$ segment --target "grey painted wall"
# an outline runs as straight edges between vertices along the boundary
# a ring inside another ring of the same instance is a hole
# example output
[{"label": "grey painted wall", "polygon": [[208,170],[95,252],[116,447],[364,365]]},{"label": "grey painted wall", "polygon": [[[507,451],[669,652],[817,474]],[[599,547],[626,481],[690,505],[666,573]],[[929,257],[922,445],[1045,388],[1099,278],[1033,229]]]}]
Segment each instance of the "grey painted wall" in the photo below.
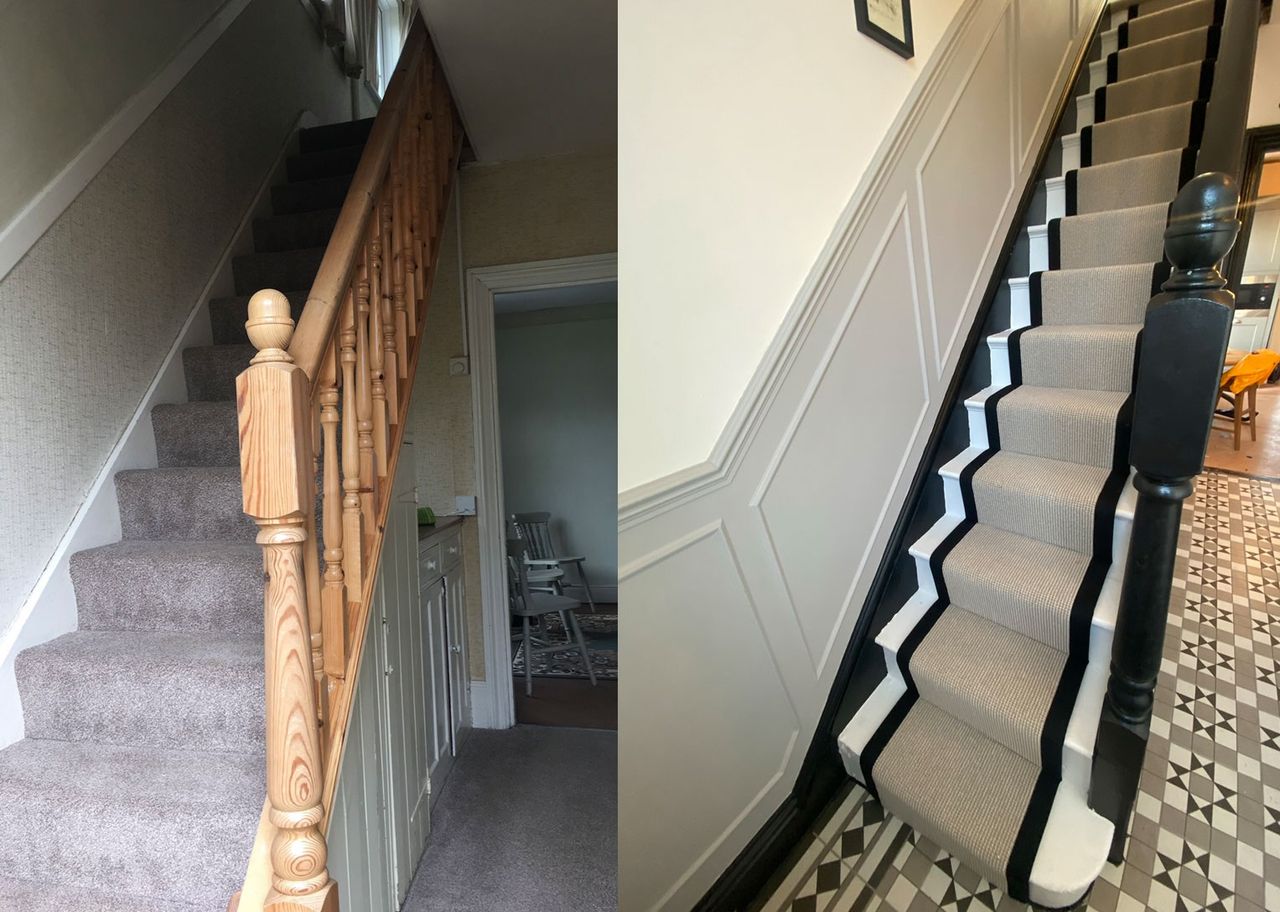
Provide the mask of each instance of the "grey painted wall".
[{"label": "grey painted wall", "polygon": [[[0,400],[9,423],[0,440],[0,632],[12,622],[148,387],[301,111],[311,109],[322,122],[346,119],[351,103],[347,85],[305,8],[294,0],[254,0],[0,284],[0,334],[7,354],[0,362]],[[124,66],[128,54],[117,47],[101,67]],[[59,71],[71,61],[56,57],[52,71]],[[8,179],[8,161],[0,157],[0,172]]]},{"label": "grey painted wall", "polygon": [[613,587],[617,582],[617,307],[589,305],[498,316],[496,320],[497,377],[506,513],[547,510],[553,514],[560,545],[570,552],[587,558],[586,569],[590,582]]}]

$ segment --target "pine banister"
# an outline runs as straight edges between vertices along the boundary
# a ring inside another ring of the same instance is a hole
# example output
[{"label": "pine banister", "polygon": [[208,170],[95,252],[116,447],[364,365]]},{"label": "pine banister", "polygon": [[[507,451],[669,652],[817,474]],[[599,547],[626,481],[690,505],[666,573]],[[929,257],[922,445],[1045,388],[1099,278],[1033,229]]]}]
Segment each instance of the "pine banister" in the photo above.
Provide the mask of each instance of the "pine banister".
[{"label": "pine banister", "polygon": [[266,288],[251,298],[246,329],[258,353],[237,381],[244,511],[257,522],[264,559],[264,615],[266,623],[267,805],[238,905],[240,912],[337,910],[337,888],[328,871],[326,833],[348,728],[387,518],[417,364],[423,348],[424,324],[444,218],[461,143],[456,114],[421,21],[416,16],[313,284],[296,326],[284,294]]}]

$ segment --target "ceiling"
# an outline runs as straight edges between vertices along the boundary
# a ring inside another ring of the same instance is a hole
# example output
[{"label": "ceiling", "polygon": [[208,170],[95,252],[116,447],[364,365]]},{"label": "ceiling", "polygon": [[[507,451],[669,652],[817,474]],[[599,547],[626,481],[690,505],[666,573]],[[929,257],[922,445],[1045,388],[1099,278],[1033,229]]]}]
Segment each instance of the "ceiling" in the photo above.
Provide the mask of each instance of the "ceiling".
[{"label": "ceiling", "polygon": [[475,154],[480,161],[508,161],[600,149],[616,146],[617,86],[617,9],[612,0],[418,0],[441,57]]},{"label": "ceiling", "polygon": [[501,314],[600,304],[617,304],[617,281],[595,283],[527,291],[499,293],[494,297],[495,312]]}]

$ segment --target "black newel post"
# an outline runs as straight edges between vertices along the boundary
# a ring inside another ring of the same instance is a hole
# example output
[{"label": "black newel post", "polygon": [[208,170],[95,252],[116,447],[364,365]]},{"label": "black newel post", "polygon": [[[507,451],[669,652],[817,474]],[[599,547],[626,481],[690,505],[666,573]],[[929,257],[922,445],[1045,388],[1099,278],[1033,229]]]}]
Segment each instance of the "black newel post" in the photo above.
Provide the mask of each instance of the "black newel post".
[{"label": "black newel post", "polygon": [[1165,253],[1174,270],[1147,308],[1140,343],[1130,453],[1138,496],[1122,586],[1108,685],[1095,754],[1093,806],[1117,824],[1111,859],[1122,858],[1125,833],[1142,766],[1165,635],[1182,503],[1192,493],[1194,477],[1202,470],[1235,301],[1217,267],[1236,239],[1238,194],[1233,179],[1221,172],[1201,174],[1186,184],[1172,206],[1165,236]]}]

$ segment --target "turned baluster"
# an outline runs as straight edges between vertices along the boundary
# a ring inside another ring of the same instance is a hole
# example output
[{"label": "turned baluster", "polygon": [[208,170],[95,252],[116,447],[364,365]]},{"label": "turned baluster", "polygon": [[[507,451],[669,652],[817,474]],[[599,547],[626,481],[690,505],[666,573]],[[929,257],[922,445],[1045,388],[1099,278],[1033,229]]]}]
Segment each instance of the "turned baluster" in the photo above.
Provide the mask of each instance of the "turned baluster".
[{"label": "turned baluster", "polygon": [[338,444],[338,389],[339,375],[332,354],[326,357],[326,373],[319,397],[321,412],[323,467],[322,498],[322,524],[325,567],[321,600],[323,626],[325,634],[323,642],[323,665],[325,673],[332,679],[340,680],[345,677],[346,655],[345,584],[344,568],[343,529],[344,524],[343,483],[340,476]]},{"label": "turned baluster", "polygon": [[[411,218],[407,195],[411,186],[408,173],[410,141],[409,130],[403,130],[399,139],[394,158],[395,170],[394,203],[394,238],[396,253],[393,287],[394,317],[394,336],[398,351],[408,351],[408,311],[413,292],[413,256],[410,247]],[[407,377],[407,359],[399,363],[400,377]]]},{"label": "turned baluster", "polygon": [[362,595],[363,577],[363,518],[360,494],[360,469],[356,393],[356,373],[357,367],[355,294],[349,290],[345,297],[341,318],[339,339],[342,376],[342,410],[341,415],[342,447],[342,563],[347,593],[347,601],[358,601]]},{"label": "turned baluster", "polygon": [[435,68],[434,55],[430,55],[424,62],[424,111],[422,120],[424,155],[425,159],[424,180],[426,184],[430,234],[429,238],[434,250],[441,232],[441,222],[443,215],[440,211],[439,169],[437,131],[434,115],[435,95]]},{"label": "turned baluster", "polygon": [[[408,162],[406,177],[406,235],[410,253],[405,265],[410,275],[407,284],[407,310],[403,328],[404,336],[416,335],[418,316],[423,306],[423,289],[420,265],[422,261],[421,251],[420,174],[419,140],[420,126],[416,91],[414,101],[406,121],[406,153]],[[401,368],[403,376],[408,377],[408,358],[402,355]],[[398,322],[397,333],[403,329]]]},{"label": "turned baluster", "polygon": [[381,196],[379,214],[385,214],[383,239],[386,256],[385,267],[388,273],[389,292],[383,299],[382,329],[383,335],[382,343],[385,354],[384,370],[389,421],[394,424],[398,422],[399,390],[398,360],[402,348],[397,344],[393,303],[396,292],[396,276],[398,272],[397,223],[399,213],[394,204],[394,191],[397,169],[397,157],[394,152]]},{"label": "turned baluster", "polygon": [[[329,710],[328,689],[324,669],[324,641],[321,593],[322,587],[320,557],[315,547],[307,547],[303,552],[310,629],[312,673],[316,692],[317,713],[322,735]],[[307,461],[310,468],[305,480],[307,496],[305,514],[305,532],[309,542],[317,542],[317,519],[315,514],[316,492],[316,478],[319,468],[318,414],[308,405]]]},{"label": "turned baluster", "polygon": [[272,884],[264,906],[267,912],[333,912],[337,907],[337,890],[327,871],[327,844],[322,830],[324,785],[315,693],[310,667],[310,627],[304,564],[309,489],[311,419],[309,385],[305,373],[286,351],[294,326],[287,301],[278,292],[267,290],[256,293],[249,303],[248,336],[258,352],[236,381],[244,511],[257,523],[264,556],[264,578],[267,788],[268,818],[276,830],[270,849]]},{"label": "turned baluster", "polygon": [[[356,411],[359,458],[360,502],[366,536],[372,535],[376,525],[375,512],[376,508],[375,489],[377,479],[373,433],[374,425],[368,324],[370,313],[369,295],[374,289],[362,284],[358,286],[355,317],[356,337]],[[368,542],[362,542],[362,549]]]},{"label": "turned baluster", "polygon": [[[387,442],[388,428],[384,360],[383,302],[380,295],[373,295],[369,303],[370,384],[372,408],[372,436],[376,470],[378,477],[385,478],[387,474]],[[381,241],[379,235],[374,231],[369,248],[373,274],[377,275],[379,271]],[[373,288],[378,287],[375,280]]]}]

